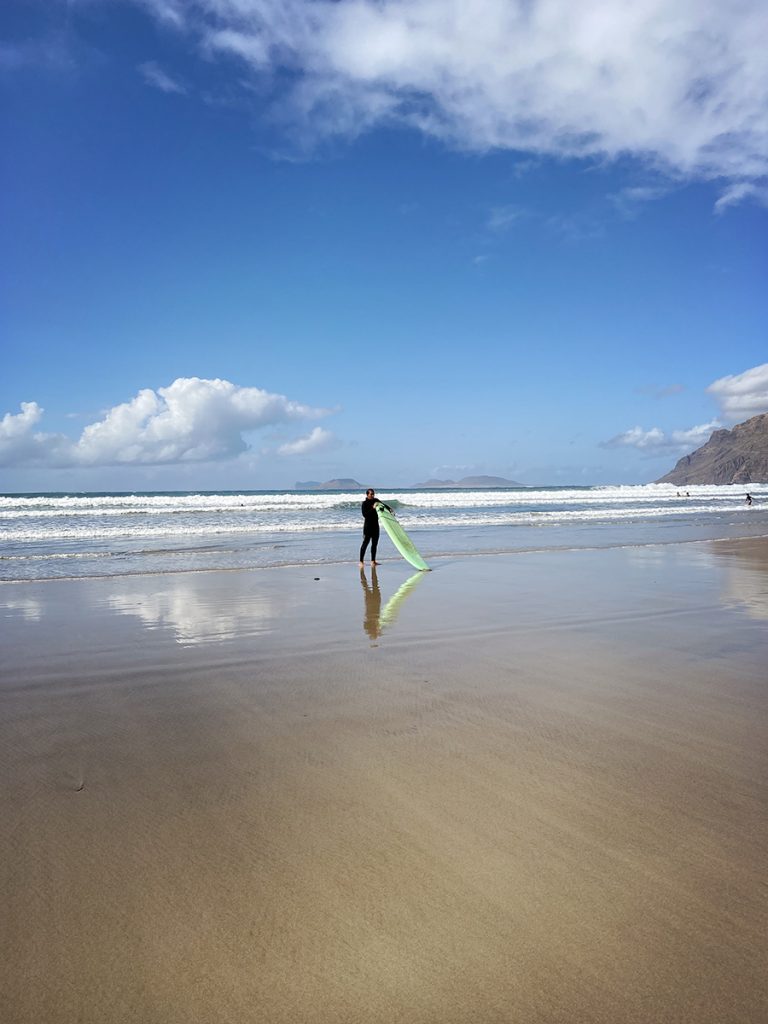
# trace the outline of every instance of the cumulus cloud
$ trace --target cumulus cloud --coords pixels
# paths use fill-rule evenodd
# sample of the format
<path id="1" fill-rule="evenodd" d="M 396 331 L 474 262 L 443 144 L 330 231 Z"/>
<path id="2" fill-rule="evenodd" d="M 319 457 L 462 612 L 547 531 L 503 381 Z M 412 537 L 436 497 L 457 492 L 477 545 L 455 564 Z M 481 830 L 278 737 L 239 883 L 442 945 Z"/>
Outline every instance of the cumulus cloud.
<path id="1" fill-rule="evenodd" d="M 402 122 L 455 146 L 476 151 L 507 149 L 536 156 L 619 158 L 631 154 L 679 177 L 724 178 L 743 183 L 758 181 L 768 173 L 768 66 L 764 53 L 768 27 L 768 8 L 762 0 L 615 0 L 609 5 L 577 0 L 292 0 L 139 0 L 167 22 L 196 33 L 206 54 L 233 57 L 276 88 L 277 108 L 310 135 L 356 134 L 379 122 Z"/>
<path id="2" fill-rule="evenodd" d="M 757 414 L 768 412 L 768 362 L 747 370 L 740 374 L 726 376 L 715 381 L 706 390 L 715 396 L 722 410 L 724 417 L 731 421 L 741 421 Z"/>
<path id="3" fill-rule="evenodd" d="M 182 95 L 186 95 L 187 89 L 181 82 L 174 78 L 165 71 L 154 61 L 149 61 L 139 65 L 137 69 L 144 80 L 148 85 L 167 93 L 174 93 Z"/>
<path id="4" fill-rule="evenodd" d="M 35 402 L 22 402 L 20 414 L 6 414 L 0 422 L 0 465 L 34 464 L 56 466 L 156 465 L 221 460 L 235 456 L 249 449 L 243 433 L 282 423 L 322 417 L 334 410 L 311 407 L 255 387 L 241 387 L 221 379 L 179 378 L 167 387 L 142 390 L 131 399 L 108 410 L 101 420 L 86 426 L 79 438 L 74 440 L 62 434 L 34 432 L 44 410 Z"/>
<path id="5" fill-rule="evenodd" d="M 43 410 L 36 402 L 22 402 L 20 406 L 21 412 L 17 414 L 6 413 L 0 421 L 0 440 L 12 442 L 13 440 L 29 433 L 31 429 L 41 418 Z"/>
<path id="6" fill-rule="evenodd" d="M 71 447 L 72 443 L 65 435 L 45 433 L 34 429 L 42 418 L 44 410 L 35 402 L 21 402 L 19 414 L 6 413 L 0 421 L 0 466 L 34 464 L 64 465 L 69 463 L 67 452 Z"/>
<path id="7" fill-rule="evenodd" d="M 665 434 L 658 426 L 645 431 L 639 425 L 614 437 L 603 443 L 603 447 L 620 447 L 653 448 L 663 446 Z"/>
<path id="8" fill-rule="evenodd" d="M 658 451 L 679 451 L 683 453 L 699 447 L 707 441 L 713 432 L 722 425 L 717 419 L 688 429 L 666 432 L 657 427 L 646 430 L 637 426 L 604 442 L 602 448 L 632 447 L 651 453 Z"/>
<path id="9" fill-rule="evenodd" d="M 328 449 L 337 445 L 337 440 L 332 432 L 316 426 L 309 435 L 284 444 L 277 449 L 278 454 L 286 456 L 295 455 L 303 455 Z"/>

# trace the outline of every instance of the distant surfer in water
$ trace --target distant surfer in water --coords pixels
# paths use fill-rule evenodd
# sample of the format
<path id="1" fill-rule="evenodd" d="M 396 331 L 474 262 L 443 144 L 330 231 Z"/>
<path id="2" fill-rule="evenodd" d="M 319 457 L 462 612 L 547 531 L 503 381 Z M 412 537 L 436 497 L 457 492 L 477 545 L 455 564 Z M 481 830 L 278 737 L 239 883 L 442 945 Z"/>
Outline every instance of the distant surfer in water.
<path id="1" fill-rule="evenodd" d="M 371 543 L 371 559 L 372 565 L 377 565 L 376 556 L 380 530 L 378 516 L 376 510 L 376 505 L 381 504 L 392 514 L 392 509 L 385 503 L 376 498 L 374 489 L 370 488 L 366 491 L 366 497 L 361 506 L 362 514 L 364 519 L 363 532 L 363 542 L 360 549 L 359 561 L 362 568 L 366 549 Z"/>

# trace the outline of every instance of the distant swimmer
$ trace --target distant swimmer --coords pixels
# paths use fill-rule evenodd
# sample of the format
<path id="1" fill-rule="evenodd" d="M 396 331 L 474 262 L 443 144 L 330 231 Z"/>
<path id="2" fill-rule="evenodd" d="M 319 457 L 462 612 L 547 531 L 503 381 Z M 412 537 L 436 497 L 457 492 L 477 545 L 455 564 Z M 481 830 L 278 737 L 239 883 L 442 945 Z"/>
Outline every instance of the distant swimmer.
<path id="1" fill-rule="evenodd" d="M 747 493 L 746 496 L 746 502 L 747 506 L 751 506 L 753 503 L 753 499 L 751 495 L 752 494 Z"/>
<path id="2" fill-rule="evenodd" d="M 371 559 L 372 565 L 377 565 L 376 556 L 380 530 L 378 516 L 376 510 L 376 505 L 381 503 L 391 514 L 393 510 L 385 503 L 376 498 L 374 489 L 370 488 L 366 491 L 366 497 L 361 506 L 362 514 L 364 519 L 363 532 L 363 542 L 360 549 L 359 560 L 361 568 L 363 565 L 365 553 L 369 543 L 371 544 Z"/>

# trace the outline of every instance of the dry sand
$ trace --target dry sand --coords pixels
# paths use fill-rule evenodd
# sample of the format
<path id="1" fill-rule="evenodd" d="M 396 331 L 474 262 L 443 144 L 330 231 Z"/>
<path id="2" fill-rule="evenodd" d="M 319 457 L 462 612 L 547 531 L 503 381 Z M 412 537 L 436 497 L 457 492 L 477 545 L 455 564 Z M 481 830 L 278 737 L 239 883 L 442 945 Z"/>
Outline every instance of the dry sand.
<path id="1" fill-rule="evenodd" d="M 768 546 L 754 542 L 446 560 L 409 586 L 403 563 L 386 563 L 374 583 L 349 566 L 15 584 L 0 587 L 3 651 L 0 726 L 2 896 L 0 1013 L 7 1024 L 251 1022 L 406 1024 L 756 1023 L 768 1019 L 766 841 Z"/>

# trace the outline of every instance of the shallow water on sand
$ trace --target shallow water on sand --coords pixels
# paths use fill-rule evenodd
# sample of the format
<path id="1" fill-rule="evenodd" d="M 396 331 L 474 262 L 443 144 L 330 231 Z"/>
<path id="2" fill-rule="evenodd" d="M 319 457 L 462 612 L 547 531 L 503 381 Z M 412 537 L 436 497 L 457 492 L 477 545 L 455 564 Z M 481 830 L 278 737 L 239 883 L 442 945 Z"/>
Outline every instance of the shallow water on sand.
<path id="1" fill-rule="evenodd" d="M 6 1017 L 12 1024 L 212 1021 L 345 1023 L 594 1022 L 733 1024 L 764 1020 L 768 999 L 763 953 L 768 913 L 765 896 L 768 545 L 730 542 L 442 559 L 432 573 L 413 577 L 403 563 L 387 563 L 376 572 L 340 565 L 0 585 L 0 618 L 4 633 L 0 728 L 3 899 L 0 974 Z"/>

